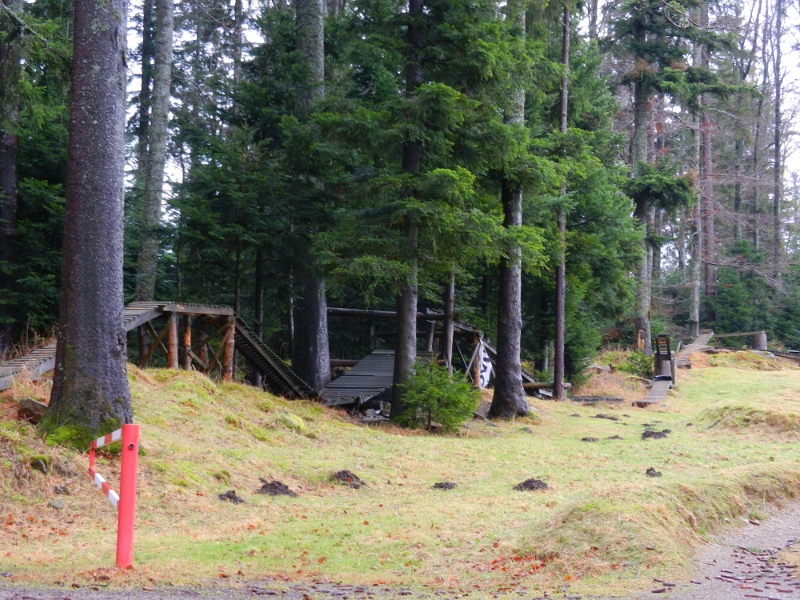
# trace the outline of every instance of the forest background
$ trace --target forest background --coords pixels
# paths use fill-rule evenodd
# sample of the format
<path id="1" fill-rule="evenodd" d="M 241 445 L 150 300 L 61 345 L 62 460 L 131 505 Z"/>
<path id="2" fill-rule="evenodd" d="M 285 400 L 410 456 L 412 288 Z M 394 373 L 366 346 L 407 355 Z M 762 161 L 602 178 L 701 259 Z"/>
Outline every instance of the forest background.
<path id="1" fill-rule="evenodd" d="M 522 268 L 522 355 L 541 372 L 552 371 L 556 345 L 556 273 L 565 249 L 565 372 L 575 379 L 602 343 L 649 348 L 650 333 L 696 334 L 701 326 L 724 332 L 766 330 L 777 343 L 800 347 L 800 237 L 800 174 L 793 168 L 797 9 L 783 0 L 728 1 L 656 0 L 585 4 L 475 0 L 359 0 L 244 2 L 146 0 L 131 10 L 127 189 L 125 212 L 125 300 L 154 298 L 233 305 L 264 339 L 310 379 L 321 370 L 298 365 L 297 348 L 309 348 L 323 326 L 335 358 L 360 358 L 377 345 L 393 346 L 397 331 L 382 331 L 373 324 L 324 319 L 326 304 L 389 310 L 416 292 L 420 309 L 444 310 L 452 298 L 458 318 L 478 325 L 494 340 L 514 268 Z M 0 322 L 3 353 L 50 336 L 58 316 L 65 184 L 72 23 L 70 2 L 4 0 L 0 6 Z M 560 119 L 565 78 L 570 86 L 565 128 Z"/>

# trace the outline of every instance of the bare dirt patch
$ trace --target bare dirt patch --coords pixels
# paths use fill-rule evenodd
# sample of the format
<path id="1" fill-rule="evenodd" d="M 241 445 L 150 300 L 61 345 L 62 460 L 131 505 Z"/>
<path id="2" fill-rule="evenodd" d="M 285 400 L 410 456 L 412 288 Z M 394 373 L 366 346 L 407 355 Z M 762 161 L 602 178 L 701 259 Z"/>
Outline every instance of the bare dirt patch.
<path id="1" fill-rule="evenodd" d="M 280 481 L 268 481 L 262 477 L 260 480 L 263 484 L 261 488 L 256 493 L 274 496 L 278 496 L 283 495 L 293 497 L 297 497 L 297 494 Z"/>
<path id="2" fill-rule="evenodd" d="M 516 485 L 513 489 L 519 491 L 532 491 L 547 490 L 549 486 L 542 480 L 533 478 L 530 478 Z"/>
<path id="3" fill-rule="evenodd" d="M 347 485 L 355 489 L 359 489 L 367 484 L 350 470 L 341 470 L 331 475 L 330 479 L 335 482 Z"/>

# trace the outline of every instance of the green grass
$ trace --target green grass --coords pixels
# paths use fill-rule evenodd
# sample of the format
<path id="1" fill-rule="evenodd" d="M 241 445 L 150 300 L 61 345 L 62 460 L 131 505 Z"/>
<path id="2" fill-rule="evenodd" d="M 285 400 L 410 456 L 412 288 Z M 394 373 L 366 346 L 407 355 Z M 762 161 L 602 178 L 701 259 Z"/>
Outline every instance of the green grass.
<path id="1" fill-rule="evenodd" d="M 506 587 L 557 591 L 566 581 L 576 593 L 621 593 L 639 589 L 654 575 L 684 576 L 693 547 L 706 535 L 738 520 L 739 515 L 759 514 L 765 504 L 795 495 L 800 485 L 796 423 L 800 408 L 800 370 L 765 371 L 736 365 L 682 372 L 678 388 L 658 410 L 535 402 L 541 418 L 502 423 L 496 428 L 472 420 L 459 438 L 354 424 L 345 416 L 312 403 L 283 401 L 242 385 L 218 385 L 195 373 L 130 370 L 135 414 L 147 452 L 141 459 L 134 573 L 112 573 L 113 583 L 170 582 L 248 581 L 270 576 L 288 580 L 324 579 L 354 583 L 468 588 L 475 596 Z M 0 561 L 19 581 L 92 580 L 114 563 L 114 511 L 84 474 L 85 457 L 39 444 L 30 428 L 0 422 L 0 459 L 44 453 L 57 463 L 75 465 L 66 475 L 0 470 L 0 509 L 13 520 L 0 537 Z M 295 498 L 256 495 L 261 477 L 278 479 L 300 494 Z M 329 482 L 330 473 L 349 468 L 368 484 L 357 490 Z M 72 489 L 63 512 L 48 507 L 56 482 Z M 542 492 L 516 492 L 512 487 L 530 476 L 545 480 L 550 488 Z M 643 423 L 673 431 L 667 439 L 642 441 Z M 118 480 L 117 457 L 102 458 L 100 471 L 114 484 Z M 216 495 L 233 488 L 247 503 L 240 505 L 220 502 Z M 431 490 L 438 481 L 457 482 L 455 491 Z M 644 476 L 648 466 L 662 472 L 660 479 Z M 591 418 L 598 413 L 613 414 L 619 421 Z M 580 441 L 583 437 L 600 438 L 595 444 Z"/>

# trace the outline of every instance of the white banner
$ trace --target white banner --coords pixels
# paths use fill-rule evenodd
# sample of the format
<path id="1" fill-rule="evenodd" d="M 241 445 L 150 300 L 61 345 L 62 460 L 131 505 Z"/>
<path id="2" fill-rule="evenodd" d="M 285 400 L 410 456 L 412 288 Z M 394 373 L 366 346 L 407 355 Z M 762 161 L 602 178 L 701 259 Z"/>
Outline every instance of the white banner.
<path id="1" fill-rule="evenodd" d="M 488 387 L 493 367 L 490 357 L 484 346 L 482 341 L 480 341 L 479 346 L 477 359 L 479 360 L 480 370 L 480 388 L 484 388 Z"/>

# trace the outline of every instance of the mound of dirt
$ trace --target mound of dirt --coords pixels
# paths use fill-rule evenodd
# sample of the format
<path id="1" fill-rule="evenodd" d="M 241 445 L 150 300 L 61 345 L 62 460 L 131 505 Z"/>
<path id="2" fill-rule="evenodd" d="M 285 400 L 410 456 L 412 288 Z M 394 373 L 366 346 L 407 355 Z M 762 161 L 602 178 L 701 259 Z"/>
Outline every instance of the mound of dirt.
<path id="1" fill-rule="evenodd" d="M 612 440 L 620 440 L 625 439 L 618 435 L 614 435 L 607 438 L 605 439 Z"/>
<path id="2" fill-rule="evenodd" d="M 238 496 L 234 490 L 230 490 L 218 496 L 220 500 L 225 501 L 229 501 L 236 504 L 244 503 L 244 500 Z"/>
<path id="3" fill-rule="evenodd" d="M 366 484 L 359 477 L 349 470 L 341 470 L 331 475 L 330 480 L 337 483 L 341 483 L 349 486 L 355 489 L 358 489 Z"/>
<path id="4" fill-rule="evenodd" d="M 457 486 L 457 484 L 452 482 L 436 482 L 432 487 L 432 489 L 449 490 L 455 489 Z"/>
<path id="5" fill-rule="evenodd" d="M 661 477 L 662 473 L 658 471 L 657 471 L 652 467 L 651 467 L 646 470 L 645 474 L 650 477 Z"/>
<path id="6" fill-rule="evenodd" d="M 619 421 L 619 418 L 613 415 L 605 414 L 600 413 L 602 414 L 596 414 L 594 418 L 600 419 L 604 419 L 614 421 Z"/>
<path id="7" fill-rule="evenodd" d="M 581 439 L 581 441 L 586 442 L 595 442 L 599 441 L 598 438 L 592 437 L 585 437 Z"/>
<path id="8" fill-rule="evenodd" d="M 543 481 L 538 479 L 530 478 L 516 485 L 513 489 L 517 491 L 530 491 L 547 490 L 549 486 Z"/>
<path id="9" fill-rule="evenodd" d="M 650 439 L 665 439 L 670 432 L 670 430 L 666 429 L 662 431 L 658 431 L 649 429 L 643 432 L 641 436 L 643 440 Z"/>
<path id="10" fill-rule="evenodd" d="M 296 497 L 297 493 L 288 488 L 285 484 L 279 481 L 268 481 L 261 477 L 260 480 L 263 484 L 261 488 L 256 493 L 274 496 L 284 495 L 292 497 Z"/>

